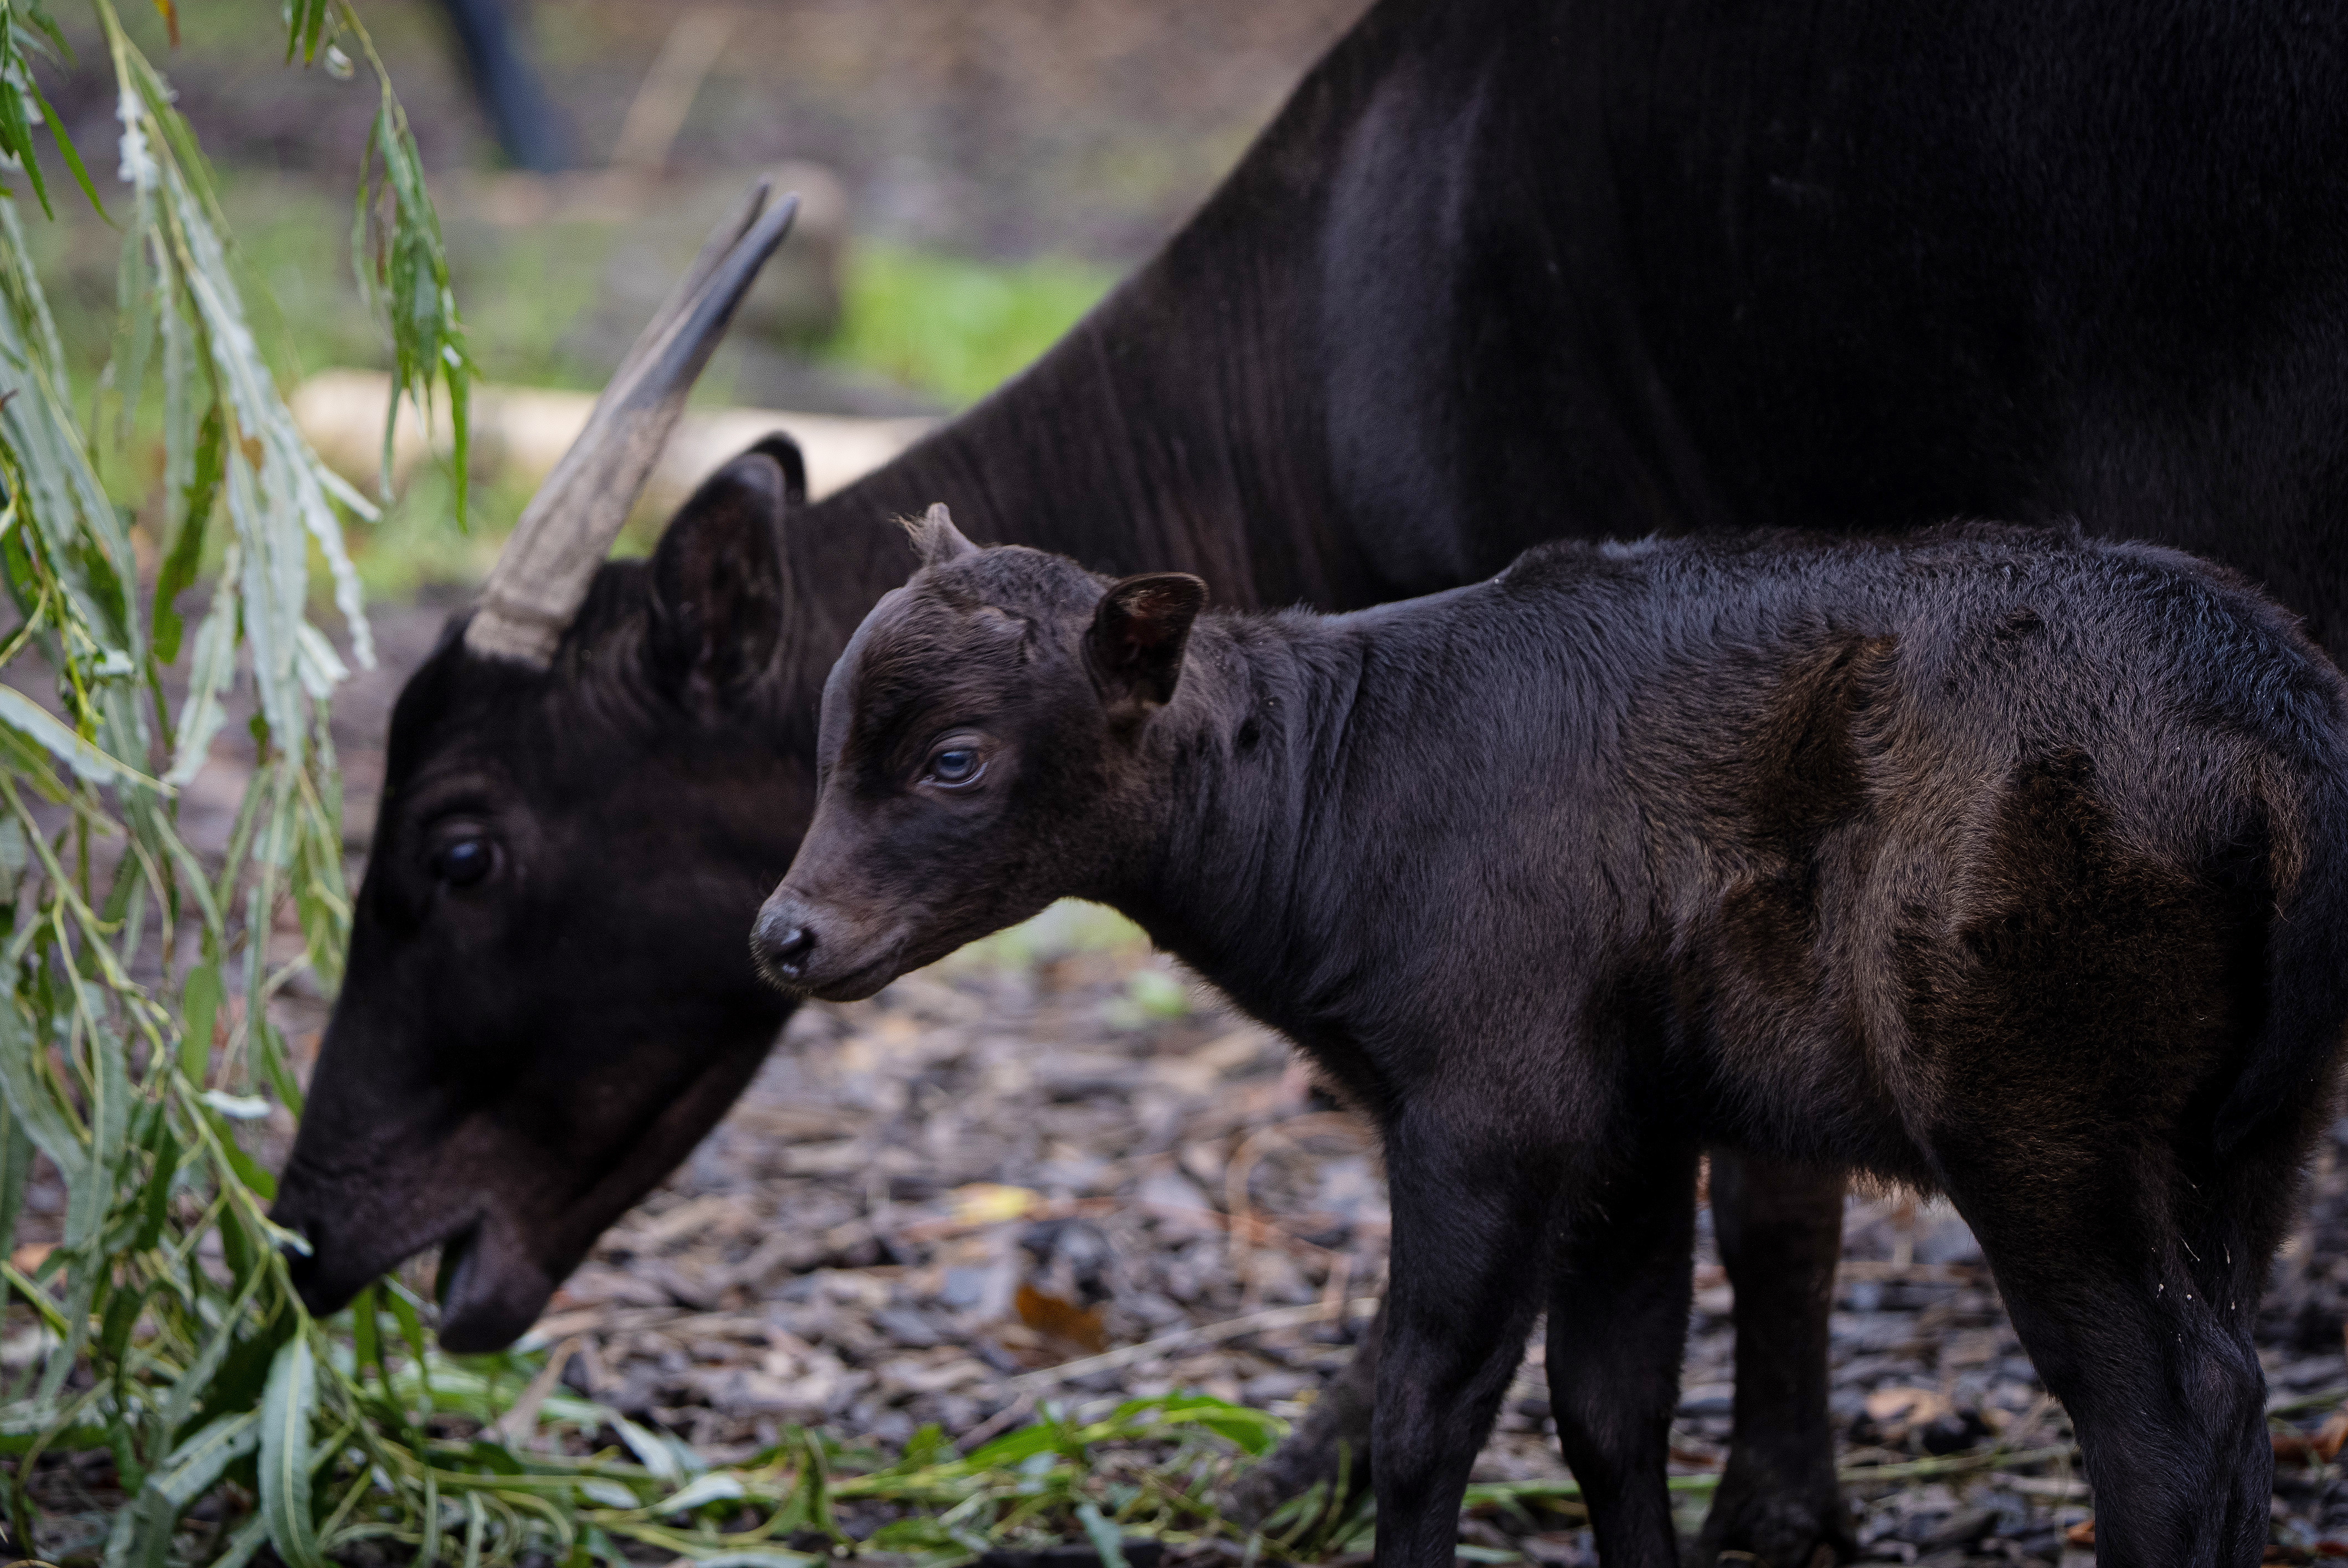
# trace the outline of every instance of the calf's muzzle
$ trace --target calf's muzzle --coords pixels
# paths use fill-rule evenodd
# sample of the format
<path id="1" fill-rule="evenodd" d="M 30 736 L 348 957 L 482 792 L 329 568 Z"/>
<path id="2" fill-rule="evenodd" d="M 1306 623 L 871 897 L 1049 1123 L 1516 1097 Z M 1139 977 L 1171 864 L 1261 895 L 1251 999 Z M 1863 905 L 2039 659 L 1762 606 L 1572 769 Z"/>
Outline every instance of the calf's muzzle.
<path id="1" fill-rule="evenodd" d="M 780 889 L 767 900 L 754 926 L 751 941 L 754 956 L 762 972 L 780 986 L 796 986 L 819 945 L 811 914 L 796 896 Z"/>
<path id="2" fill-rule="evenodd" d="M 769 896 L 752 928 L 751 944 L 755 962 L 769 982 L 787 991 L 836 1001 L 857 1000 L 875 993 L 901 972 L 904 926 L 889 918 L 886 911 L 867 912 L 854 905 L 802 891 L 785 884 Z"/>

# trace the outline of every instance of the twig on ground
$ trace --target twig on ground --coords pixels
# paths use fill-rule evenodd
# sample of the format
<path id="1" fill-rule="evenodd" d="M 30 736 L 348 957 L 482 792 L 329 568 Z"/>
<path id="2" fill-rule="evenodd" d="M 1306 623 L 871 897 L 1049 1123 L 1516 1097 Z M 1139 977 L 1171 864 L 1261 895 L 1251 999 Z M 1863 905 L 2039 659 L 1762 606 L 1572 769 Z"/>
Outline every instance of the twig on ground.
<path id="1" fill-rule="evenodd" d="M 586 1345 L 583 1336 L 573 1335 L 561 1342 L 548 1356 L 546 1361 L 510 1408 L 494 1421 L 484 1435 L 499 1441 L 516 1445 L 525 1441 L 534 1428 L 539 1410 L 558 1382 L 571 1358 Z"/>
<path id="2" fill-rule="evenodd" d="M 1178 1331 L 1130 1346 L 1022 1374 L 1008 1380 L 1007 1387 L 1017 1391 L 1035 1389 L 1103 1371 L 1119 1369 L 1155 1358 L 1171 1350 L 1190 1346 L 1210 1344 L 1251 1334 L 1323 1322 L 1338 1316 L 1325 1301 L 1304 1306 L 1272 1309 Z M 1346 1304 L 1347 1314 L 1365 1317 L 1376 1311 L 1376 1297 L 1359 1297 Z"/>

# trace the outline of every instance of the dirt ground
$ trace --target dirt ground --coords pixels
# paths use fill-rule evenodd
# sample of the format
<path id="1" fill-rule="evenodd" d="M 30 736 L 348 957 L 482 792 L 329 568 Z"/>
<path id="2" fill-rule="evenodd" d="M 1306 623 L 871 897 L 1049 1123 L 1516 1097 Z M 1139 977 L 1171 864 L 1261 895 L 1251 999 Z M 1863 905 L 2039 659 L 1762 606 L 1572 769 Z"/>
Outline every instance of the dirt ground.
<path id="1" fill-rule="evenodd" d="M 1107 912 L 1066 905 L 856 1004 L 803 1009 L 743 1101 L 679 1173 L 613 1230 L 556 1298 L 534 1338 L 569 1350 L 566 1381 L 720 1457 L 749 1452 L 787 1422 L 816 1422 L 889 1447 L 933 1420 L 963 1444 L 1017 1424 L 1047 1399 L 1080 1416 L 1178 1385 L 1297 1417 L 1338 1365 L 1382 1285 L 1388 1216 L 1375 1143 L 1361 1124 L 1320 1094 L 1281 1041 L 1240 1018 Z M 2071 1472 L 2067 1426 L 2020 1352 L 1970 1232 L 1946 1207 L 1879 1194 L 1851 1198 L 1833 1325 L 1834 1405 L 1848 1470 L 1893 1471 L 1857 1489 L 1869 1560 L 1935 1565 L 2090 1561 L 2064 1536 L 2088 1517 L 2092 1500 Z M 2348 1286 L 2348 1120 L 2318 1151 L 2309 1218 L 2278 1263 L 2260 1335 L 2282 1448 L 2296 1453 L 2348 1392 L 2341 1331 Z M 1705 1214 L 1673 1456 L 1688 1530 L 1696 1526 L 1728 1437 L 1731 1296 L 1711 1248 Z M 380 778 L 383 727 L 401 679 L 432 647 L 445 603 L 378 610 L 383 668 L 355 679 L 336 706 L 355 876 Z M 2348 1536 L 2348 1496 L 2339 1466 L 2292 1460 L 2280 1467 L 2276 1507 L 2284 1560 L 2302 1560 Z M 1537 1335 L 1477 1479 L 1560 1477 Z M 1466 1544 L 1553 1565 L 1596 1562 L 1574 1515 L 1494 1512 L 1464 1526 Z M 296 1045 L 313 1051 L 323 1009 L 296 999 Z M 190 809 L 239 782 L 220 767 Z"/>

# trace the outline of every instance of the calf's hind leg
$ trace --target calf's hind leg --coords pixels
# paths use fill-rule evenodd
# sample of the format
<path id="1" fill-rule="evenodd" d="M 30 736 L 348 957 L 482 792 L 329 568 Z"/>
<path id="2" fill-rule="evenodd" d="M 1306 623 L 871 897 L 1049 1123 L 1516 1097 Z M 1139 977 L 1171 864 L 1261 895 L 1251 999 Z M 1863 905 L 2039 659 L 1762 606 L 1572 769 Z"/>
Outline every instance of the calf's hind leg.
<path id="1" fill-rule="evenodd" d="M 1988 1180 L 1952 1181 L 1952 1194 L 1983 1245 L 2017 1333 L 2050 1390 L 2062 1399 L 2077 1432 L 2097 1509 L 2097 1561 L 2106 1567 L 2245 1568 L 2260 1561 L 2267 1534 L 2273 1466 L 2264 1412 L 2264 1381 L 2251 1336 L 2266 1247 L 2252 1200 L 2281 1205 L 2288 1192 L 2279 1183 L 2253 1194 L 2223 1175 L 2197 1184 L 2142 1148 L 2054 1171 L 2017 1159 Z"/>
<path id="2" fill-rule="evenodd" d="M 1703 1530 L 1697 1562 L 1710 1566 L 1723 1552 L 1743 1552 L 1786 1568 L 1821 1568 L 1856 1557 L 1857 1548 L 1838 1482 L 1828 1399 L 1828 1324 L 1840 1245 L 1845 1183 L 1842 1173 L 1718 1149 L 1712 1153 L 1710 1188 L 1715 1238 L 1734 1290 L 1735 1386 L 1734 1426 L 1726 1465 Z"/>

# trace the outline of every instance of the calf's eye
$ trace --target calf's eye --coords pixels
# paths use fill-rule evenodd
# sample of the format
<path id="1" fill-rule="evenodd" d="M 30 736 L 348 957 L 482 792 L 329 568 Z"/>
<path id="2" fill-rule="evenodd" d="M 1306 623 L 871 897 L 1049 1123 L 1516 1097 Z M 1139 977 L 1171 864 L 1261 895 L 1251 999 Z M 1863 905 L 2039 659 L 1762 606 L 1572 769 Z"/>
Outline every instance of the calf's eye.
<path id="1" fill-rule="evenodd" d="M 983 771 L 983 764 L 977 749 L 965 745 L 950 745 L 933 753 L 930 760 L 927 775 L 930 781 L 951 787 L 968 784 L 975 780 Z"/>
<path id="2" fill-rule="evenodd" d="M 494 864 L 494 847 L 485 836 L 469 836 L 449 841 L 434 852 L 429 866 L 437 877 L 452 886 L 468 886 L 479 882 L 489 874 Z"/>

